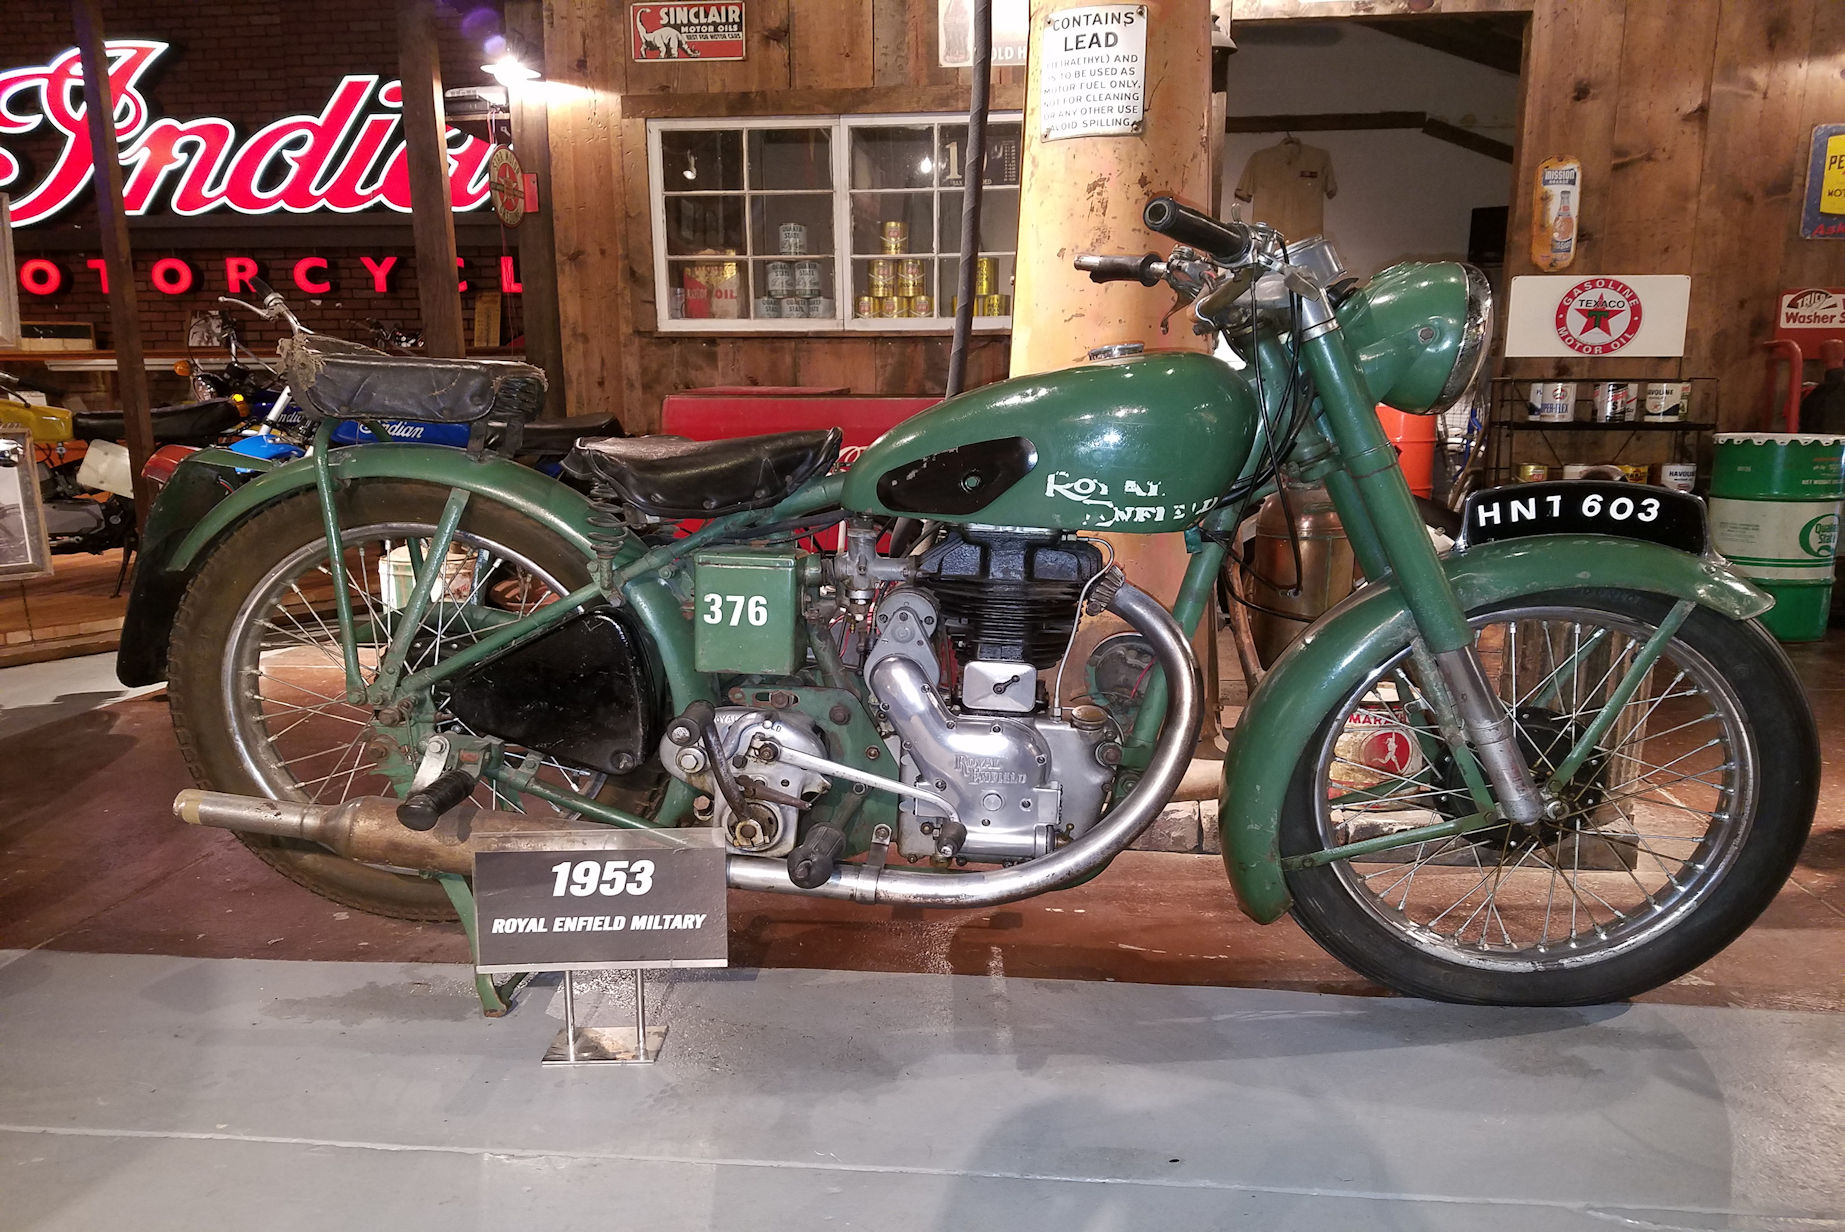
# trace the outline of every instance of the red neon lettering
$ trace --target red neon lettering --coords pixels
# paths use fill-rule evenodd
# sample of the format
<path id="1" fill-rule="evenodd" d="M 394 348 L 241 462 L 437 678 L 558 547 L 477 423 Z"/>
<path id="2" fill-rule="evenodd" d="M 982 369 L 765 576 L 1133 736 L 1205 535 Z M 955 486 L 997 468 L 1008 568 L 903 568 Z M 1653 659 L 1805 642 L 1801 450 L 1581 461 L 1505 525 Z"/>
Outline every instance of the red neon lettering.
<path id="1" fill-rule="evenodd" d="M 346 156 L 329 179 L 323 198 L 327 207 L 340 212 L 355 212 L 375 203 L 381 194 L 382 173 L 373 176 L 373 169 L 399 122 L 397 116 L 373 116 L 366 118 Z"/>
<path id="2" fill-rule="evenodd" d="M 29 225 L 68 206 L 90 181 L 94 166 L 82 99 L 80 53 L 73 47 L 46 64 L 0 72 L 0 134 L 31 132 L 47 121 L 65 140 L 47 175 L 32 189 L 16 195 L 10 206 L 14 227 Z M 106 43 L 118 141 L 126 145 L 148 121 L 148 106 L 136 82 L 168 45 L 159 41 L 111 40 Z M 17 158 L 0 150 L 0 185 L 11 183 L 21 172 Z M 38 95 L 37 111 L 25 105 L 9 106 L 17 95 Z"/>
<path id="3" fill-rule="evenodd" d="M 240 145 L 234 125 L 218 117 L 155 120 L 139 80 L 169 46 L 155 40 L 110 40 L 106 45 L 125 175 L 124 202 L 130 216 L 150 213 L 164 194 L 173 213 L 190 216 L 222 208 L 248 213 L 329 209 L 348 213 L 381 204 L 404 213 L 411 208 L 400 127 L 401 85 L 370 75 L 349 75 L 339 82 L 318 114 L 290 115 L 264 126 Z M 74 48 L 44 63 L 0 72 L 0 135 L 49 129 L 64 142 L 44 175 L 34 185 L 13 191 L 12 223 L 23 228 L 68 207 L 93 180 L 90 144 L 83 114 L 80 59 Z M 451 205 L 456 211 L 476 208 L 487 199 L 486 162 L 492 146 L 451 127 L 447 132 Z M 26 169 L 19 158 L 0 148 L 0 186 L 14 185 Z"/>
<path id="4" fill-rule="evenodd" d="M 515 259 L 509 255 L 504 255 L 500 258 L 502 291 L 509 293 L 522 293 L 522 283 L 517 279 L 515 267 Z"/>
<path id="5" fill-rule="evenodd" d="M 310 282 L 308 276 L 310 272 L 317 271 L 324 274 L 328 268 L 328 262 L 322 257 L 306 257 L 296 262 L 293 268 L 293 279 L 296 286 L 307 294 L 322 294 L 331 291 L 331 283 L 325 280 Z"/>
<path id="6" fill-rule="evenodd" d="M 254 291 L 250 281 L 258 275 L 258 264 L 252 257 L 230 256 L 224 259 L 225 274 L 228 292 L 233 295 L 247 291 Z"/>
<path id="7" fill-rule="evenodd" d="M 398 259 L 394 256 L 385 258 L 382 262 L 378 262 L 367 256 L 361 256 L 360 260 L 372 277 L 374 291 L 381 294 L 389 293 L 389 276 Z"/>
<path id="8" fill-rule="evenodd" d="M 122 161 L 129 168 L 124 185 L 125 212 L 134 215 L 146 213 L 172 171 L 182 169 L 169 201 L 172 212 L 187 216 L 197 215 L 220 203 L 225 164 L 235 139 L 234 127 L 223 119 L 205 118 L 184 122 L 164 118 L 154 122 L 134 145 L 123 151 Z M 190 156 L 181 150 L 190 145 Z"/>
<path id="9" fill-rule="evenodd" d="M 468 286 L 467 281 L 463 278 L 458 278 L 458 292 L 465 292 Z M 465 270 L 465 260 L 460 257 L 456 257 L 456 264 L 458 271 Z"/>
<path id="10" fill-rule="evenodd" d="M 105 258 L 93 258 L 86 261 L 86 266 L 97 273 L 101 291 L 104 295 L 109 294 L 108 264 Z"/>
<path id="11" fill-rule="evenodd" d="M 62 286 L 63 272 L 55 263 L 41 258 L 28 260 L 20 264 L 18 278 L 23 289 L 34 295 L 47 296 L 55 293 Z"/>
<path id="12" fill-rule="evenodd" d="M 151 280 L 156 290 L 169 295 L 182 294 L 191 289 L 194 279 L 193 271 L 189 264 L 177 258 L 163 258 L 152 265 Z"/>

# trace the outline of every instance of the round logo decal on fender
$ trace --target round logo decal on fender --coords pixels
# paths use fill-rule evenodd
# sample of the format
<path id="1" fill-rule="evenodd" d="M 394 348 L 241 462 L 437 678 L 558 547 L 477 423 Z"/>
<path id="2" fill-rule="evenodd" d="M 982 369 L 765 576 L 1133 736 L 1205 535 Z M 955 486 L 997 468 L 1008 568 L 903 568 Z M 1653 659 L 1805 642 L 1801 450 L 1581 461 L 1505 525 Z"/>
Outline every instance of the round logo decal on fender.
<path id="1" fill-rule="evenodd" d="M 1631 342 L 1640 329 L 1643 311 L 1640 296 L 1633 288 L 1618 279 L 1598 277 L 1583 280 L 1570 288 L 1559 300 L 1555 317 L 1556 336 L 1569 348 L 1583 355 L 1602 355 L 1617 352 Z"/>

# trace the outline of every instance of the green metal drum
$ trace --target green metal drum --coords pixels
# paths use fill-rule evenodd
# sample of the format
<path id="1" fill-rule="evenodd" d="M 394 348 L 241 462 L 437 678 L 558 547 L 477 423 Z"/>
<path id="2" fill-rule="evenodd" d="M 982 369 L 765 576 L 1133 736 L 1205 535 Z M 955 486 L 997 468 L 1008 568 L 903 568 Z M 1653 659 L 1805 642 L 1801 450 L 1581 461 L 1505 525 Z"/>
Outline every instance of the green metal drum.
<path id="1" fill-rule="evenodd" d="M 1841 499 L 1845 497 L 1845 436 L 1774 434 L 1718 434 L 1709 504 L 1713 542 L 1723 555 L 1777 600 L 1774 608 L 1760 619 L 1783 642 L 1813 641 L 1823 636 L 1827 627 Z"/>

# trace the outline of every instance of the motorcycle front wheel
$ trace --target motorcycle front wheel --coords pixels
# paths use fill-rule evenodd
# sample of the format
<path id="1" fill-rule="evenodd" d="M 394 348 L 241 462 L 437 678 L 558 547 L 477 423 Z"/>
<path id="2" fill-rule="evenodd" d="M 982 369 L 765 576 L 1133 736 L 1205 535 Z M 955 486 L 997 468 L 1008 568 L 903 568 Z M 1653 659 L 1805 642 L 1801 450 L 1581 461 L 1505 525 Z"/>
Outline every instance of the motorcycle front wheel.
<path id="1" fill-rule="evenodd" d="M 397 794 L 397 784 L 381 772 L 373 711 L 346 702 L 343 651 L 318 497 L 310 491 L 278 502 L 243 523 L 218 545 L 193 579 L 175 617 L 169 668 L 169 689 L 176 734 L 196 784 L 211 790 L 328 804 L 356 796 Z M 425 667 L 473 642 L 489 621 L 532 609 L 587 582 L 587 562 L 567 544 L 502 505 L 476 498 L 464 513 L 425 628 L 412 643 L 406 669 Z M 357 627 L 361 674 L 371 680 L 443 509 L 446 489 L 410 482 L 378 481 L 350 485 L 339 496 L 345 570 Z M 301 841 L 240 833 L 239 838 L 274 869 L 325 898 L 370 913 L 405 919 L 453 919 L 453 910 L 440 883 L 412 872 L 364 864 Z M 532 751 L 509 746 L 505 755 L 545 785 L 593 797 L 610 796 L 633 811 L 648 797 L 651 770 L 617 779 Z M 482 781 L 473 798 L 481 806 L 545 814 L 560 811 L 541 799 Z M 431 699 L 438 730 L 466 731 L 442 706 L 440 694 Z"/>
<path id="2" fill-rule="evenodd" d="M 1560 790 L 1569 812 L 1532 830 L 1506 824 L 1287 873 L 1296 919 L 1318 943 L 1349 966 L 1397 991 L 1443 1001 L 1503 1005 L 1580 1005 L 1622 1000 L 1676 978 L 1719 953 L 1761 913 L 1790 873 L 1808 832 L 1818 796 L 1819 752 L 1813 718 L 1787 657 L 1760 625 L 1699 608 L 1684 622 L 1596 746 Z M 1407 646 L 1382 664 L 1330 714 L 1296 768 L 1280 829 L 1283 856 L 1299 855 L 1471 815 L 1476 807 L 1435 726 L 1419 672 Z M 1627 674 L 1673 604 L 1661 596 L 1613 589 L 1582 589 L 1528 596 L 1472 614 L 1483 665 L 1513 720 L 1520 748 L 1541 784 L 1553 774 Z"/>

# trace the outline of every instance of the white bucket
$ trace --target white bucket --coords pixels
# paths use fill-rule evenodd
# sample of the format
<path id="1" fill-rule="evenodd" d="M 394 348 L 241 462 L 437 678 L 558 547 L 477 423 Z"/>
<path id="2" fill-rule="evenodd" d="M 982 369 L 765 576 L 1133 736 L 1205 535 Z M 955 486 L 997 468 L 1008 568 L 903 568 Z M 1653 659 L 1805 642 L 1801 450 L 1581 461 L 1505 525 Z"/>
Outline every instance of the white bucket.
<path id="1" fill-rule="evenodd" d="M 385 610 L 400 611 L 407 606 L 415 584 L 415 572 L 407 545 L 393 548 L 378 563 L 380 597 Z M 452 547 L 431 601 L 461 601 L 470 594 L 474 554 L 468 548 Z"/>

